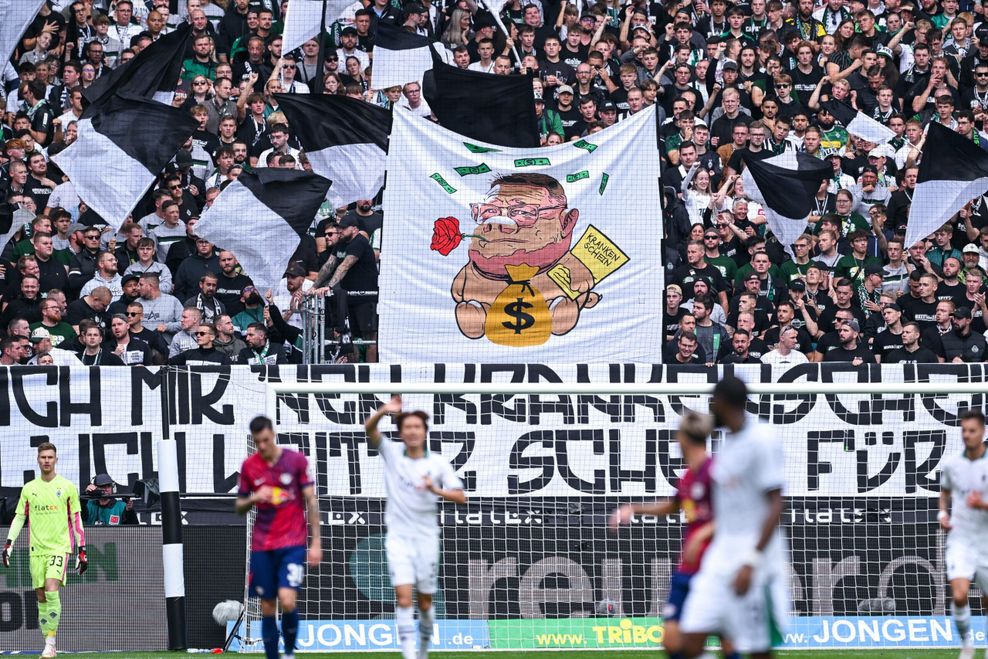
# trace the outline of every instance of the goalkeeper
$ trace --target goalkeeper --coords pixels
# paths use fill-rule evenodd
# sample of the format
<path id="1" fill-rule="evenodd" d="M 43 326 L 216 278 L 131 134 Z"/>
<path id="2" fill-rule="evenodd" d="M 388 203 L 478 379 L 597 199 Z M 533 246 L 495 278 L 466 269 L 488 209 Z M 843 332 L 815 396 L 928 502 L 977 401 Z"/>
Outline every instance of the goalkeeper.
<path id="1" fill-rule="evenodd" d="M 46 640 L 41 657 L 57 657 L 55 640 L 62 610 L 59 588 L 65 585 L 70 551 L 77 547 L 76 569 L 81 576 L 88 567 L 79 495 L 76 486 L 63 477 L 56 474 L 57 453 L 55 445 L 49 442 L 38 445 L 37 461 L 42 475 L 27 483 L 22 489 L 15 515 L 2 554 L 2 565 L 9 568 L 11 549 L 26 521 L 29 521 L 30 553 L 30 572 L 38 603 L 39 625 Z"/>

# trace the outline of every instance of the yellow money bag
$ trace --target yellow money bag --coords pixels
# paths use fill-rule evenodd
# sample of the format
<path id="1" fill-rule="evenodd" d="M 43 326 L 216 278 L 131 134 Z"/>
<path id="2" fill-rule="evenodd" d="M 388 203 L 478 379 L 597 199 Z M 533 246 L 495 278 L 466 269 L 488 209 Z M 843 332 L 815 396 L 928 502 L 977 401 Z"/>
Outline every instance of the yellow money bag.
<path id="1" fill-rule="evenodd" d="M 513 266 L 505 266 L 509 279 L 509 284 L 495 299 L 486 317 L 485 328 L 486 337 L 494 344 L 516 347 L 541 345 L 547 342 L 551 335 L 552 323 L 548 305 L 541 291 L 531 284 L 530 279 L 538 273 L 538 267 L 525 265 Z"/>

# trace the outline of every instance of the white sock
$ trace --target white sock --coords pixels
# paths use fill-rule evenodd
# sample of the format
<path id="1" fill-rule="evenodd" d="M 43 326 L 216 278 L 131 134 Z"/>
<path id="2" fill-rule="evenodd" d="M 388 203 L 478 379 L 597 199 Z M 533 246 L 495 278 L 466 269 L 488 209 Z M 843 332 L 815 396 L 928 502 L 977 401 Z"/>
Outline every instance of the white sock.
<path id="1" fill-rule="evenodd" d="M 420 610 L 419 622 L 420 650 L 426 650 L 429 646 L 433 635 L 434 619 L 434 607 L 430 606 L 428 609 Z"/>
<path id="2" fill-rule="evenodd" d="M 962 607 L 958 607 L 954 602 L 951 606 L 952 615 L 959 634 L 962 639 L 966 639 L 971 634 L 970 621 L 970 606 L 966 605 Z"/>
<path id="3" fill-rule="evenodd" d="M 415 635 L 414 612 L 413 607 L 397 607 L 395 616 L 401 650 L 404 659 L 415 659 Z"/>

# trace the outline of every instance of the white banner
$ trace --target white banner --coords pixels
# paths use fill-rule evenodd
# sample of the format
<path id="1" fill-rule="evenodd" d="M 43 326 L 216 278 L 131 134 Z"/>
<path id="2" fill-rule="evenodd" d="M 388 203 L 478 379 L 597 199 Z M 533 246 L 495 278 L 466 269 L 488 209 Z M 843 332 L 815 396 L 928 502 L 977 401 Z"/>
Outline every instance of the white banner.
<path id="1" fill-rule="evenodd" d="M 548 148 L 522 149 L 476 143 L 408 113 L 396 112 L 390 142 L 384 205 L 391 219 L 382 252 L 401 255 L 401 259 L 383 259 L 381 269 L 380 338 L 382 362 L 466 362 L 573 361 L 656 361 L 661 354 L 661 324 L 655 321 L 663 303 L 662 224 L 654 110 L 650 109 L 584 139 Z"/>
<path id="2" fill-rule="evenodd" d="M 157 476 L 153 442 L 164 433 L 178 441 L 181 491 L 193 493 L 230 492 L 236 487 L 239 466 L 247 454 L 248 422 L 264 410 L 264 381 L 380 382 L 383 392 L 400 391 L 400 382 L 489 383 L 502 389 L 516 382 L 644 383 L 716 381 L 716 370 L 637 364 L 548 366 L 543 364 L 435 365 L 415 367 L 344 365 L 252 370 L 244 366 L 185 369 L 26 367 L 0 370 L 0 425 L 6 429 L 0 448 L 0 487 L 18 487 L 35 476 L 36 444 L 50 439 L 58 446 L 60 473 L 82 485 L 102 471 L 123 484 Z M 473 496 L 498 497 L 668 495 L 682 467 L 674 435 L 681 415 L 691 409 L 706 411 L 704 396 L 535 396 L 479 394 L 451 396 L 407 396 L 405 406 L 430 413 L 431 449 L 451 461 Z M 984 395 L 819 395 L 810 396 L 757 396 L 749 409 L 775 428 L 787 451 L 787 495 L 811 497 L 935 497 L 941 460 L 961 450 L 958 415 L 970 407 L 985 409 Z M 278 399 L 279 442 L 302 449 L 316 465 L 320 495 L 377 498 L 385 496 L 379 458 L 367 445 L 361 424 L 388 396 L 285 394 Z M 823 393 L 831 382 L 873 382 L 878 393 L 882 382 L 977 382 L 986 378 L 980 367 L 963 365 L 891 365 L 857 370 L 844 363 L 785 367 L 736 367 L 751 382 L 816 382 Z M 718 432 L 711 443 L 716 451 L 722 436 Z"/>

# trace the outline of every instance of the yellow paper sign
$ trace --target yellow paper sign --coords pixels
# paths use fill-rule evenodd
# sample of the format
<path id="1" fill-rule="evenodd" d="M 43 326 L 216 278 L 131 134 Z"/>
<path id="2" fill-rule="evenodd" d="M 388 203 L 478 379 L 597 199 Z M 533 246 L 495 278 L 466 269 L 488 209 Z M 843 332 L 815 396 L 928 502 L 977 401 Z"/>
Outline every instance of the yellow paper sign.
<path id="1" fill-rule="evenodd" d="M 617 270 L 630 260 L 629 256 L 625 253 L 601 231 L 591 224 L 569 252 L 590 271 L 595 285 Z M 571 288 L 571 270 L 560 262 L 548 271 L 548 275 L 570 298 L 575 300 L 581 293 Z"/>

